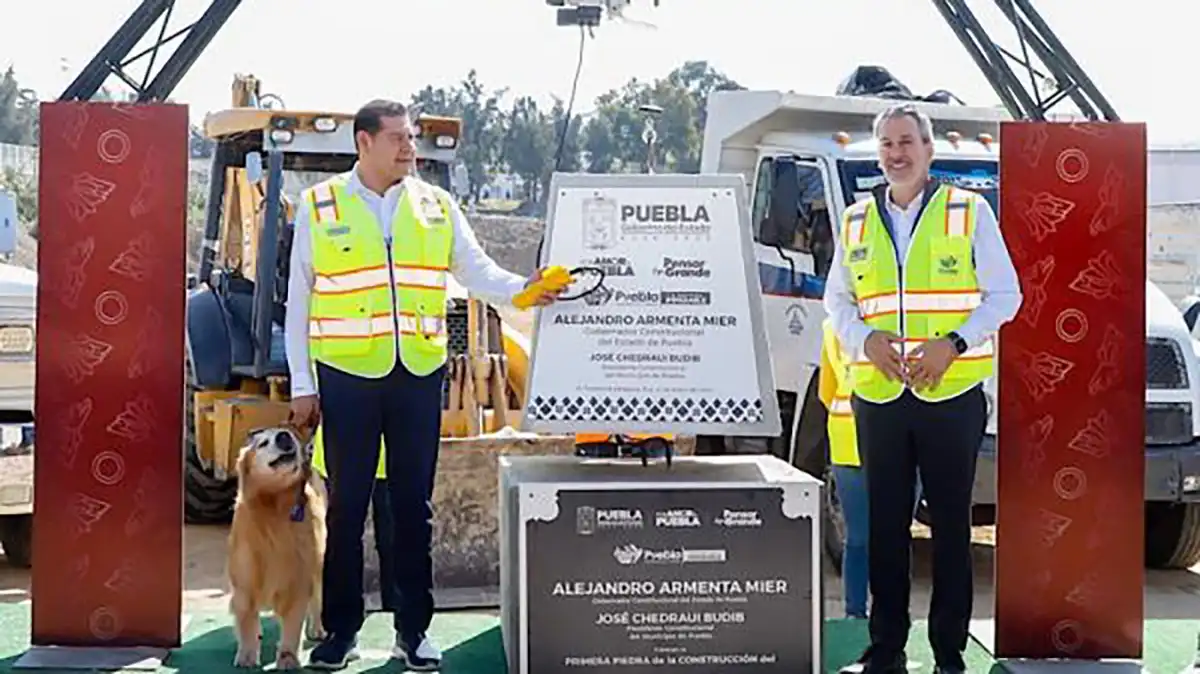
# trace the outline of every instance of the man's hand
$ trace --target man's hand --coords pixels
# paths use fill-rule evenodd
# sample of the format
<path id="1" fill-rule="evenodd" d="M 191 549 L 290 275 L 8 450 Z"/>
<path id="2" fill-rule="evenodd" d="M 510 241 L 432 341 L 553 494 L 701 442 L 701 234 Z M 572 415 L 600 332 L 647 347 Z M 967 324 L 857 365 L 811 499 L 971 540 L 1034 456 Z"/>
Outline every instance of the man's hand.
<path id="1" fill-rule="evenodd" d="M 546 306 L 553 303 L 563 291 L 565 289 L 561 288 L 556 290 L 547 288 L 541 288 L 539 294 L 534 301 L 534 306 Z M 542 279 L 542 271 L 538 268 L 527 280 L 524 287 L 528 288 Z"/>
<path id="2" fill-rule="evenodd" d="M 958 355 L 955 345 L 948 339 L 942 338 L 928 341 L 914 349 L 909 356 L 909 383 L 915 390 L 926 390 L 937 385 L 946 371 Z"/>
<path id="3" fill-rule="evenodd" d="M 899 336 L 889 332 L 878 330 L 874 330 L 867 338 L 864 345 L 865 355 L 884 375 L 890 381 L 905 380 L 904 363 L 899 353 L 892 345 L 902 341 Z"/>
<path id="4" fill-rule="evenodd" d="M 290 403 L 289 423 L 299 428 L 315 429 L 319 423 L 320 419 L 319 399 L 317 395 L 308 395 L 293 398 Z"/>

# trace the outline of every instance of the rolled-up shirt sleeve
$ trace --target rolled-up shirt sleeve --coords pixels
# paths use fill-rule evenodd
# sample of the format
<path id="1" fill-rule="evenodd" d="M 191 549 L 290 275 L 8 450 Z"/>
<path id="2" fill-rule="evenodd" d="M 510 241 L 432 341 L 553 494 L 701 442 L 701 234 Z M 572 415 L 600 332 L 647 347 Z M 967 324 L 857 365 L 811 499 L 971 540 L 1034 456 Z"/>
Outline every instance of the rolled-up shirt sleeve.
<path id="1" fill-rule="evenodd" d="M 976 276 L 981 295 L 981 301 L 957 331 L 970 348 L 978 346 L 996 334 L 1003 325 L 1015 317 L 1023 301 L 1019 279 L 1000 229 L 996 216 L 988 201 L 976 194 L 975 203 L 976 212 L 973 251 Z"/>
<path id="2" fill-rule="evenodd" d="M 832 261 L 824 289 L 823 305 L 832 322 L 834 330 L 844 347 L 851 353 L 861 353 L 866 340 L 873 330 L 862 318 L 857 299 L 851 288 L 848 269 L 844 262 L 843 236 L 840 229 L 835 244 Z"/>

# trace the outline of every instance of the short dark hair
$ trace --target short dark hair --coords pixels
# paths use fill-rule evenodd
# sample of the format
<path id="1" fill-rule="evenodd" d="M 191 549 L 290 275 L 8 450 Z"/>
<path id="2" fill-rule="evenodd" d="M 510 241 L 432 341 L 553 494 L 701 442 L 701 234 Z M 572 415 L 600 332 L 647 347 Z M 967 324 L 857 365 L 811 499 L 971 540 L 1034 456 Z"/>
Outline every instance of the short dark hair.
<path id="1" fill-rule="evenodd" d="M 354 136 L 360 131 L 364 131 L 373 136 L 382 128 L 382 119 L 388 117 L 407 117 L 409 108 L 400 102 L 383 99 L 375 99 L 362 106 L 355 114 L 353 124 Z"/>

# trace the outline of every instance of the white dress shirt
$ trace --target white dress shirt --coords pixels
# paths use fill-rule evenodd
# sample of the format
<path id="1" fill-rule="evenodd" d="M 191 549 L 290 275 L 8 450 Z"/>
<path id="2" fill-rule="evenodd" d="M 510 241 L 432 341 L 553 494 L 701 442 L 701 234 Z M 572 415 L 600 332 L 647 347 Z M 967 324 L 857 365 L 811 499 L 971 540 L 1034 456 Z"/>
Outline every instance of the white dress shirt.
<path id="1" fill-rule="evenodd" d="M 314 282 L 310 230 L 312 209 L 301 205 L 296 211 L 290 261 L 287 307 L 284 330 L 286 355 L 291 378 L 291 395 L 295 397 L 316 394 L 317 390 L 309 350 L 309 323 L 310 297 Z M 484 251 L 456 201 L 452 197 L 449 201 L 454 240 L 450 263 L 450 272 L 456 280 L 481 299 L 494 305 L 511 306 L 512 297 L 523 289 L 527 279 L 501 268 Z M 360 198 L 374 215 L 382 230 L 385 244 L 390 246 L 394 214 L 405 191 L 407 181 L 391 187 L 381 196 L 363 185 L 359 179 L 356 166 L 348 175 L 347 190 L 356 198 Z"/>
<path id="2" fill-rule="evenodd" d="M 973 192 L 975 199 L 975 224 L 972 240 L 974 264 L 982 301 L 957 331 L 971 349 L 982 344 L 1015 316 L 1023 301 L 1018 276 L 999 228 L 996 216 L 987 200 Z M 849 272 L 843 261 L 842 237 L 840 232 L 836 239 L 834 254 L 825 289 L 824 303 L 839 339 L 851 353 L 861 353 L 867 337 L 874 330 L 862 319 L 857 301 L 849 282 Z M 905 259 L 924 195 L 919 195 L 904 209 L 894 203 L 889 187 L 885 201 L 895 232 L 894 242 L 900 261 Z"/>

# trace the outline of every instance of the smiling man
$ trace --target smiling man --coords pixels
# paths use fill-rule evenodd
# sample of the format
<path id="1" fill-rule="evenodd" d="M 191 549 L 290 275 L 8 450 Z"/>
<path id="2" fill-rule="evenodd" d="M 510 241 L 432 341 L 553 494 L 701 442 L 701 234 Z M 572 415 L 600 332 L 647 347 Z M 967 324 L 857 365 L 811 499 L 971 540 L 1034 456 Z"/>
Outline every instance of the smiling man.
<path id="1" fill-rule="evenodd" d="M 340 669 L 357 656 L 357 635 L 364 622 L 362 537 L 377 472 L 381 440 L 386 440 L 385 468 L 392 527 L 390 558 L 400 595 L 394 654 L 411 670 L 428 671 L 440 668 L 441 653 L 427 636 L 434 610 L 431 551 L 432 525 L 431 501 L 440 440 L 443 380 L 448 356 L 446 312 L 448 275 L 452 275 L 476 296 L 496 305 L 511 306 L 512 297 L 541 277 L 538 271 L 528 280 L 501 269 L 481 247 L 455 200 L 445 190 L 422 180 L 417 173 L 415 131 L 404 104 L 377 99 L 360 108 L 352 122 L 358 157 L 353 169 L 303 191 L 294 229 L 285 324 L 286 353 L 291 377 L 291 421 L 299 426 L 320 427 L 331 496 L 324 567 L 322 623 L 329 636 L 312 651 L 310 669 Z M 555 293 L 544 292 L 536 301 L 540 305 L 554 301 Z M 381 530 L 381 545 L 389 538 Z"/>
<path id="2" fill-rule="evenodd" d="M 847 209 L 837 237 L 824 300 L 839 340 L 851 351 L 852 408 L 861 460 L 866 472 L 869 528 L 870 646 L 859 662 L 843 670 L 890 674 L 906 672 L 905 646 L 910 626 L 910 525 L 918 473 L 932 519 L 934 572 L 928 634 L 939 674 L 965 672 L 963 657 L 973 602 L 973 573 L 970 546 L 971 497 L 978 449 L 982 441 L 987 417 L 982 381 L 994 374 L 993 337 L 1002 325 L 1014 317 L 1021 303 L 1019 282 L 989 203 L 977 193 L 932 182 L 929 171 L 935 152 L 930 118 L 910 103 L 890 107 L 875 119 L 874 131 L 887 184 Z"/>

